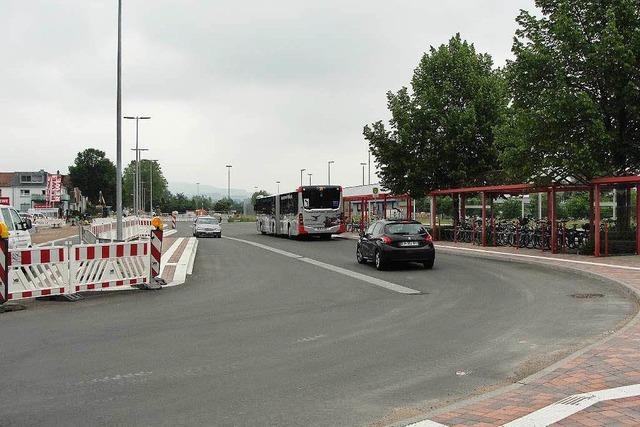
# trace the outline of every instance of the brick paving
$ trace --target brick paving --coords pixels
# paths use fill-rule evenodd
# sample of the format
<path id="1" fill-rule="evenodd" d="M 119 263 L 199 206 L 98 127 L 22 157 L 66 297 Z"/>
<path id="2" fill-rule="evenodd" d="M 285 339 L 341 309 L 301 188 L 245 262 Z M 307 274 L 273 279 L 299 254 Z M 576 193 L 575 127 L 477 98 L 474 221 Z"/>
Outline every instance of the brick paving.
<path id="1" fill-rule="evenodd" d="M 503 392 L 492 393 L 490 398 L 477 397 L 468 401 L 462 401 L 434 413 L 428 419 L 449 426 L 493 426 L 505 424 L 556 402 L 571 395 L 636 384 L 640 384 L 640 322 L 637 317 L 621 330 L 605 340 L 588 348 L 577 356 L 571 356 L 539 374 L 521 381 L 521 386 L 509 387 Z M 553 254 L 539 250 L 519 249 L 508 247 L 490 247 L 484 248 L 464 243 L 436 242 L 437 249 L 448 252 L 461 252 L 477 256 L 501 259 L 509 259 L 545 265 L 552 265 L 606 277 L 625 285 L 640 296 L 640 256 L 624 256 L 601 258 L 568 254 Z M 600 402 L 554 424 L 560 426 L 640 426 L 640 396 L 629 398 Z M 357 235 L 348 232 L 343 238 L 356 239 Z"/>

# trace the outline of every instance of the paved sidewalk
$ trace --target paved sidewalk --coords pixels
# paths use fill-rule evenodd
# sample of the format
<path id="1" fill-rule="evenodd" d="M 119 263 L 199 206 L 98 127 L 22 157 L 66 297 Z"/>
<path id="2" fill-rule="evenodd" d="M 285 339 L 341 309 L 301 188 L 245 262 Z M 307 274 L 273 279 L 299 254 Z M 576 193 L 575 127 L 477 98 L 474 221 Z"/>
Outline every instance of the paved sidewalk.
<path id="1" fill-rule="evenodd" d="M 515 426 L 537 426 L 550 425 L 567 426 L 640 425 L 640 376 L 640 322 L 637 316 L 615 334 L 568 357 L 535 374 L 505 388 L 442 408 L 427 416 L 428 420 L 417 422 L 415 426 L 492 426 L 508 424 Z M 624 285 L 636 299 L 640 293 L 640 256 L 625 256 L 601 258 L 568 254 L 553 254 L 539 250 L 519 249 L 508 247 L 490 247 L 484 248 L 465 243 L 436 242 L 436 248 L 441 251 L 488 258 L 509 259 L 519 262 L 542 264 L 548 267 L 573 269 L 582 274 L 601 276 Z M 595 392 L 620 387 L 619 393 L 612 393 L 613 399 L 600 399 Z M 357 239 L 357 235 L 348 232 L 340 238 Z M 585 393 L 585 395 L 563 400 L 570 396 Z M 630 397 L 616 398 L 619 394 Z"/>

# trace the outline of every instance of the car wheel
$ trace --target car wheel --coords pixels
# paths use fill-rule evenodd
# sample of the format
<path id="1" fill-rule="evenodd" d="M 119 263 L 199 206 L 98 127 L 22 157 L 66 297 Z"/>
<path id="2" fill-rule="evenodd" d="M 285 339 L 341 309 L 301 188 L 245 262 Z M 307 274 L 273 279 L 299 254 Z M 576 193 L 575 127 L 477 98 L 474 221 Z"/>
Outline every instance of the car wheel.
<path id="1" fill-rule="evenodd" d="M 366 262 L 366 260 L 362 254 L 360 245 L 358 245 L 356 251 L 356 258 L 358 263 L 361 264 L 365 264 Z"/>
<path id="2" fill-rule="evenodd" d="M 384 262 L 382 258 L 381 252 L 378 249 L 377 251 L 376 249 L 374 261 L 375 259 L 375 265 L 376 269 L 380 271 L 384 270 L 385 266 Z"/>
<path id="3" fill-rule="evenodd" d="M 433 257 L 428 260 L 424 262 L 423 263 L 424 268 L 427 269 L 432 269 L 434 265 L 435 258 Z"/>

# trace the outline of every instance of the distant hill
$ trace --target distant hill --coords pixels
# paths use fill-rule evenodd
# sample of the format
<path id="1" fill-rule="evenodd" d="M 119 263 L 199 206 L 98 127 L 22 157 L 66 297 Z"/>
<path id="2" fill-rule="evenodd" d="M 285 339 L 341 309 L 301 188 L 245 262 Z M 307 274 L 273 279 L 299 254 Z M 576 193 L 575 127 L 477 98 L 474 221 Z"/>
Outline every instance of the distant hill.
<path id="1" fill-rule="evenodd" d="M 198 187 L 195 183 L 173 182 L 169 182 L 168 187 L 173 194 L 182 193 L 190 197 L 198 194 Z M 200 195 L 208 196 L 215 200 L 221 199 L 227 197 L 227 188 L 216 187 L 201 183 L 199 186 Z M 237 189 L 231 188 L 230 192 L 232 200 L 242 201 L 252 196 L 248 191 L 241 189 Z"/>

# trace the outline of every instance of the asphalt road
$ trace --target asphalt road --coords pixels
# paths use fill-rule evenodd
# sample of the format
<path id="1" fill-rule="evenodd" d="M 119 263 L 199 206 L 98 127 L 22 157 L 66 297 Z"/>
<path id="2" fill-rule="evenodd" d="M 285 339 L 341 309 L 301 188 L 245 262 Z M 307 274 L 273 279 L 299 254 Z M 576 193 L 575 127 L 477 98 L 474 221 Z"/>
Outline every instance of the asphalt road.
<path id="1" fill-rule="evenodd" d="M 610 284 L 532 266 L 439 253 L 432 272 L 410 265 L 382 272 L 355 263 L 355 242 L 345 240 L 297 242 L 255 234 L 253 224 L 225 224 L 225 235 L 281 249 L 326 264 L 321 266 L 233 239 L 200 239 L 193 276 L 183 286 L 155 292 L 141 291 L 92 296 L 76 303 L 39 301 L 24 311 L 0 314 L 0 368 L 0 425 L 167 425 L 370 425 L 418 415 L 420 409 L 534 372 L 555 358 L 613 329 L 636 308 Z M 400 294 L 341 272 L 327 269 L 328 264 L 421 291 L 418 295 Z M 604 293 L 604 298 L 576 299 L 569 295 L 577 293 Z"/>

